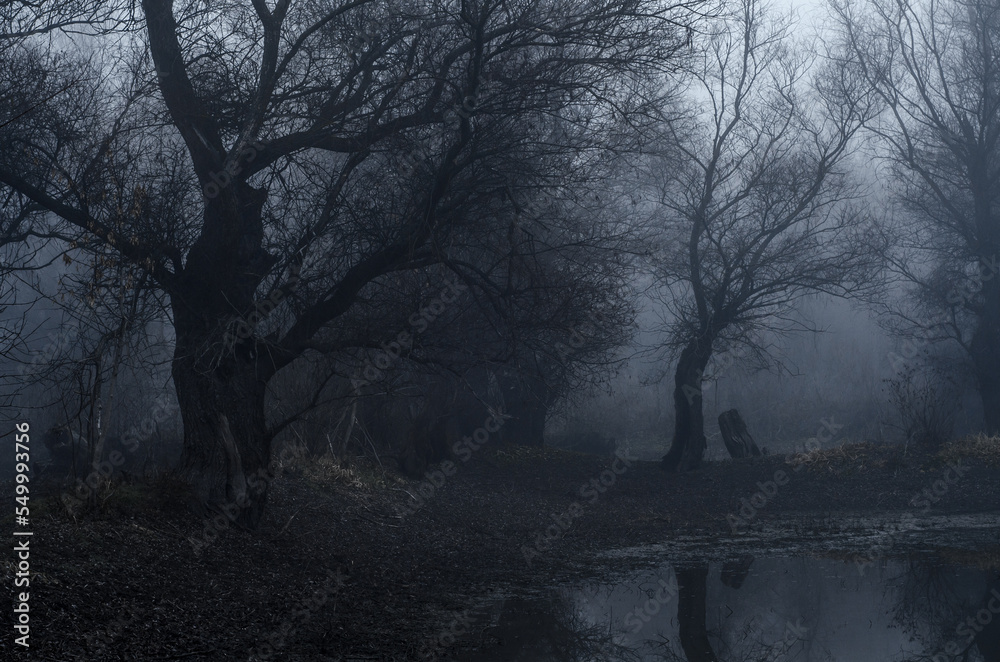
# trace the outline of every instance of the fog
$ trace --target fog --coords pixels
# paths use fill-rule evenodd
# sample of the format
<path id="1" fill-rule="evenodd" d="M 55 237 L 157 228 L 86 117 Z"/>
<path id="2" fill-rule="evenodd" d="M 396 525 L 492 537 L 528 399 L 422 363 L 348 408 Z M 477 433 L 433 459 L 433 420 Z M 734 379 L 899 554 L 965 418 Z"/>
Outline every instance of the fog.
<path id="1" fill-rule="evenodd" d="M 691 0 L 359 0 L 342 4 L 298 0 L 57 0 L 0 5 L 0 479 L 13 540 L 1 569 L 16 591 L 1 658 L 24 660 L 584 660 L 993 662 L 1000 659 L 997 504 L 1000 500 L 1000 8 L 995 0 Z"/>

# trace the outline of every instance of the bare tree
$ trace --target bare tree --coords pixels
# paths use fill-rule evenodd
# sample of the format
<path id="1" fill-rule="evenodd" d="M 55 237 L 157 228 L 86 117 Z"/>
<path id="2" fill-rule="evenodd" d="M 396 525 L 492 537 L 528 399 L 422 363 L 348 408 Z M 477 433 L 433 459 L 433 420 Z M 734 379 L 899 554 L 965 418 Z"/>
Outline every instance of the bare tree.
<path id="1" fill-rule="evenodd" d="M 58 32 L 78 32 L 92 34 L 112 29 L 121 23 L 131 3 L 122 1 L 88 0 L 51 0 L 44 2 L 33 2 L 29 0 L 9 0 L 0 5 L 0 42 L 6 42 L 6 45 L 35 36 Z"/>
<path id="2" fill-rule="evenodd" d="M 1000 433 L 1000 284 L 997 274 L 1000 240 L 997 206 L 1000 183 L 1000 3 L 984 0 L 941 2 L 866 1 L 833 3 L 840 28 L 843 64 L 879 96 L 885 112 L 870 128 L 899 185 L 900 218 L 888 225 L 895 242 L 888 256 L 894 272 L 913 289 L 912 305 L 894 308 L 900 329 L 916 337 L 920 345 L 941 341 L 956 342 L 968 355 L 982 402 L 986 431 Z"/>
<path id="3" fill-rule="evenodd" d="M 59 217 L 61 237 L 84 231 L 139 268 L 169 296 L 176 341 L 172 372 L 184 424 L 183 472 L 204 502 L 244 504 L 242 522 L 253 527 L 262 515 L 267 490 L 259 487 L 272 455 L 265 405 L 270 379 L 308 352 L 342 349 L 341 321 L 400 272 L 420 272 L 448 262 L 447 230 L 461 223 L 475 223 L 481 210 L 504 202 L 529 161 L 504 159 L 506 153 L 536 153 L 539 165 L 548 151 L 571 148 L 554 137 L 546 144 L 508 129 L 538 118 L 562 116 L 571 122 L 587 119 L 599 128 L 602 118 L 639 111 L 655 89 L 648 73 L 662 67 L 682 41 L 684 9 L 647 0 L 515 3 L 503 0 L 454 3 L 362 0 L 332 7 L 290 1 L 215 4 L 143 0 L 146 43 L 138 50 L 134 39 L 103 43 L 88 65 L 101 73 L 87 89 L 95 98 L 72 97 L 31 112 L 29 138 L 15 140 L 0 159 L 0 184 Z M 475 270 L 456 264 L 450 267 L 464 278 L 477 278 Z"/>
<path id="4" fill-rule="evenodd" d="M 477 282 L 470 283 L 471 299 L 475 302 L 452 328 L 458 332 L 446 340 L 455 350 L 495 367 L 502 383 L 505 413 L 510 417 L 503 430 L 503 439 L 516 443 L 542 446 L 545 423 L 554 404 L 572 394 L 604 382 L 621 362 L 620 349 L 630 338 L 634 328 L 635 304 L 630 282 L 635 271 L 635 258 L 640 229 L 628 204 L 608 184 L 608 168 L 600 167 L 591 170 L 593 179 L 586 188 L 577 181 L 560 183 L 561 196 L 550 195 L 545 205 L 530 201 L 495 226 L 498 231 L 476 239 L 481 248 L 474 254 L 489 256 Z"/>
<path id="5" fill-rule="evenodd" d="M 58 0 L 42 3 L 16 0 L 0 4 L 0 134 L 5 147 L 12 146 L 11 137 L 28 130 L 26 119 L 72 89 L 80 80 L 75 76 L 80 70 L 65 62 L 44 61 L 42 41 L 70 33 L 97 35 L 112 29 L 117 25 L 124 3 L 89 0 Z M 28 316 L 40 301 L 36 291 L 18 286 L 15 271 L 41 271 L 46 265 L 45 246 L 50 237 L 43 221 L 47 211 L 16 190 L 6 188 L 0 192 L 0 358 L 14 362 L 28 349 L 27 340 L 34 329 L 28 324 Z M 2 397 L 7 405 L 11 403 L 20 391 L 20 382 L 5 374 Z"/>
<path id="6" fill-rule="evenodd" d="M 416 273 L 395 273 L 389 287 L 383 287 L 339 320 L 341 345 L 353 336 L 353 346 L 327 356 L 328 367 L 312 372 L 317 385 L 325 381 L 326 393 L 317 399 L 308 386 L 297 390 L 296 404 L 283 394 L 283 419 L 292 425 L 297 415 L 317 419 L 310 411 L 335 405 L 320 416 L 337 422 L 348 416 L 366 430 L 378 429 L 377 445 L 396 455 L 404 436 L 382 420 L 387 406 L 406 411 L 406 404 L 389 400 L 409 400 L 422 411 L 420 416 L 456 422 L 465 435 L 480 427 L 488 413 L 503 414 L 504 424 L 492 440 L 541 446 L 546 421 L 554 404 L 605 381 L 622 361 L 619 348 L 631 337 L 635 307 L 630 281 L 634 273 L 639 230 L 630 204 L 612 189 L 606 163 L 594 163 L 583 187 L 579 159 L 587 143 L 580 141 L 581 151 L 560 156 L 565 167 L 545 166 L 555 180 L 544 198 L 536 192 L 510 206 L 482 210 L 475 224 L 456 224 L 442 240 L 449 245 L 447 263 Z M 576 160 L 576 178 L 560 175 Z M 361 428 L 339 425 L 337 429 L 361 432 Z M 371 401 L 356 409 L 357 396 Z M 334 374 L 337 370 L 352 376 L 347 380 Z M 447 303 L 434 295 L 445 290 Z M 302 382 L 302 371 L 296 369 L 296 382 Z"/>
<path id="7" fill-rule="evenodd" d="M 868 285 L 874 266 L 863 213 L 847 204 L 856 193 L 846 174 L 852 139 L 870 113 L 870 104 L 840 102 L 840 92 L 857 84 L 842 71 L 824 67 L 792 39 L 790 19 L 772 17 L 767 7 L 756 0 L 742 0 L 734 14 L 720 19 L 688 75 L 689 118 L 668 124 L 668 145 L 676 145 L 677 153 L 655 163 L 656 193 L 663 230 L 662 246 L 653 269 L 664 296 L 668 336 L 667 349 L 679 354 L 674 374 L 675 429 L 671 448 L 663 460 L 665 470 L 687 470 L 698 466 L 706 448 L 702 407 L 702 379 L 713 354 L 741 345 L 760 358 L 767 355 L 762 333 L 802 327 L 791 314 L 795 300 L 815 291 L 845 296 Z"/>

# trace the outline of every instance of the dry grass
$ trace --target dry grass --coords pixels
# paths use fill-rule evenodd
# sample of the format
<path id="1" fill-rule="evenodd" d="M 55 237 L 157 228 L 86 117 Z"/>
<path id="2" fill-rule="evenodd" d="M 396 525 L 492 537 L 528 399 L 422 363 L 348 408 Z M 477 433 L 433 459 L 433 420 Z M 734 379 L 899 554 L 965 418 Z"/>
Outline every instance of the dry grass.
<path id="1" fill-rule="evenodd" d="M 863 471 L 885 467 L 889 459 L 884 447 L 877 446 L 869 442 L 854 442 L 827 449 L 815 449 L 811 451 L 794 455 L 786 460 L 786 464 L 796 467 L 801 465 L 814 470 L 824 469 L 832 473 L 841 473 L 848 470 Z"/>
<path id="2" fill-rule="evenodd" d="M 945 462 L 955 461 L 961 459 L 968 459 L 989 466 L 1000 466 L 1000 436 L 990 436 L 980 433 L 946 443 L 937 454 Z"/>
<path id="3" fill-rule="evenodd" d="M 306 481 L 315 485 L 335 485 L 358 489 L 370 490 L 384 488 L 396 478 L 388 474 L 378 466 L 364 460 L 357 460 L 348 465 L 343 464 L 340 460 L 329 455 L 317 457 L 299 457 L 289 463 L 290 466 L 283 467 L 284 471 L 293 475 L 301 475 Z"/>
<path id="4" fill-rule="evenodd" d="M 903 462 L 903 447 L 878 445 L 868 442 L 856 442 L 826 449 L 818 449 L 792 456 L 785 462 L 793 467 L 803 465 L 814 470 L 825 470 L 838 475 L 851 470 L 861 472 L 895 466 Z M 1000 436 L 988 436 L 983 433 L 948 442 L 933 456 L 932 463 L 938 461 L 945 463 L 963 459 L 987 466 L 1000 466 Z M 911 447 L 911 453 L 919 450 Z"/>

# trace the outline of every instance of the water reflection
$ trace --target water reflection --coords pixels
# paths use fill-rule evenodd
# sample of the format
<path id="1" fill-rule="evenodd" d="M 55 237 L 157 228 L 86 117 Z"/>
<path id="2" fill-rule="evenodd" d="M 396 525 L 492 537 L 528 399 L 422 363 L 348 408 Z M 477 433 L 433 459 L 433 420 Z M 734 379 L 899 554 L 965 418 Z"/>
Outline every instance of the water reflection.
<path id="1" fill-rule="evenodd" d="M 497 661 L 671 660 L 693 662 L 866 662 L 1000 662 L 1000 577 L 996 572 L 944 563 L 931 557 L 883 562 L 860 572 L 856 563 L 819 558 L 743 558 L 724 563 L 686 562 L 637 573 L 619 581 L 560 587 L 541 597 L 507 599 L 494 605 L 482 636 L 458 659 L 470 662 Z"/>

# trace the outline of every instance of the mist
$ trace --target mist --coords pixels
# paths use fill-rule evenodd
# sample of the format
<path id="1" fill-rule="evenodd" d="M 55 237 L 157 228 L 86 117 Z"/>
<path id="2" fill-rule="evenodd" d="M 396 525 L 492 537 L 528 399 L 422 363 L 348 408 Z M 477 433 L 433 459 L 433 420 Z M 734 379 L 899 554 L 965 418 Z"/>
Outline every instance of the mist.
<path id="1" fill-rule="evenodd" d="M 1000 5 L 992 1 L 590 0 L 363 0 L 347 3 L 57 0 L 0 7 L 0 491 L 9 502 L 10 555 L 1 572 L 14 589 L 4 660 L 164 660 L 873 660 L 959 662 L 1000 660 L 997 505 L 1000 494 L 1000 59 Z"/>

